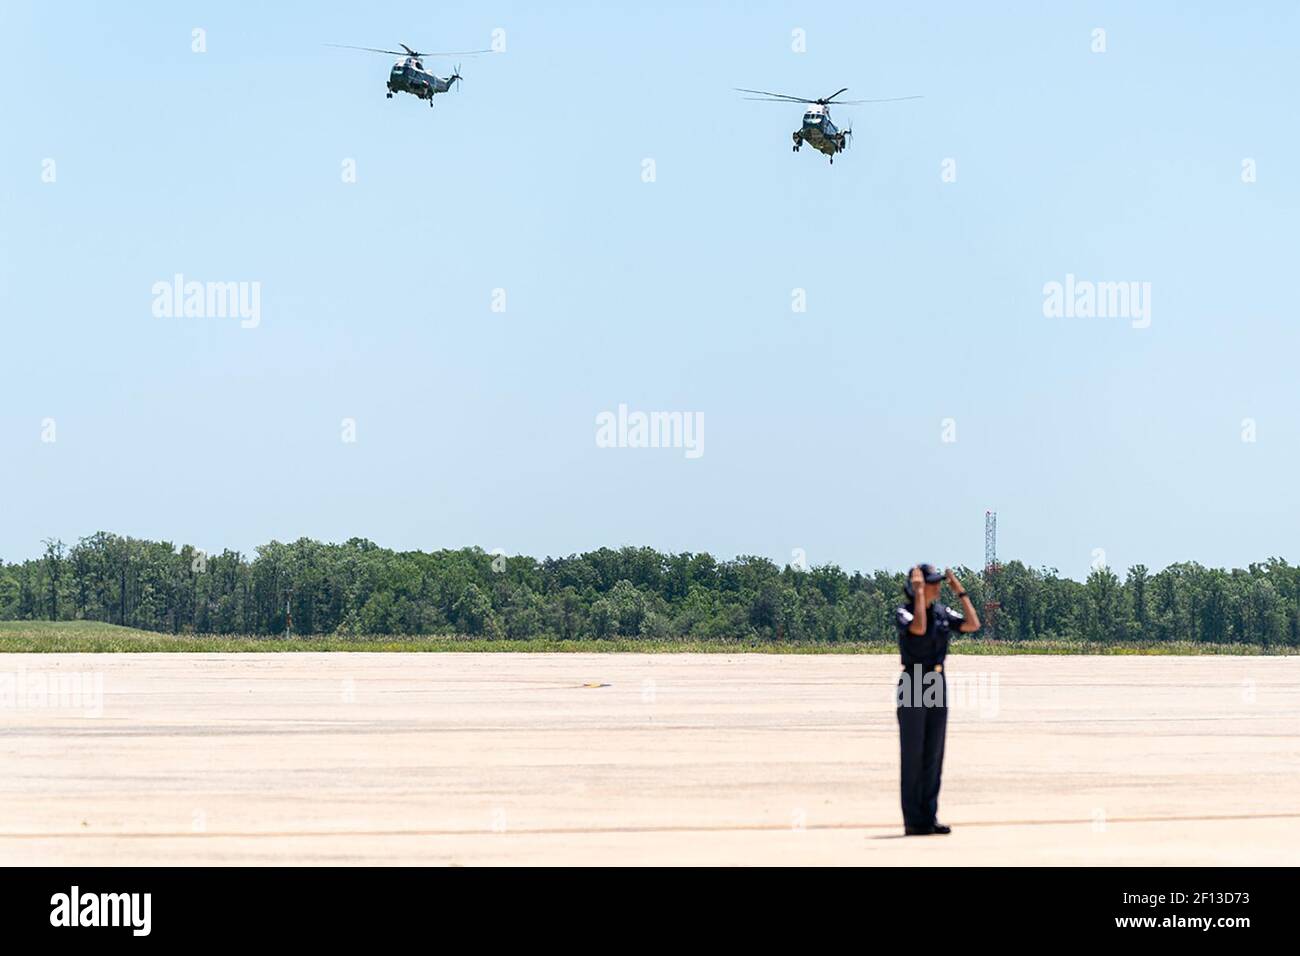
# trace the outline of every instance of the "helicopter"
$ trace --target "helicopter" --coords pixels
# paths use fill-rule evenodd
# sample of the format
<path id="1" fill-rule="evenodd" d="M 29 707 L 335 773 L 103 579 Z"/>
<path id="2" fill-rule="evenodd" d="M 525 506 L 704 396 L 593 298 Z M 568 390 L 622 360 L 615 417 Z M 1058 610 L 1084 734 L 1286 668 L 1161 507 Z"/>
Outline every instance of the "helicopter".
<path id="1" fill-rule="evenodd" d="M 884 99 L 842 101 L 835 99 L 849 89 L 843 88 L 827 97 L 811 99 L 764 91 L 736 88 L 738 92 L 756 94 L 743 98 L 751 100 L 784 103 L 802 103 L 807 105 L 801 128 L 793 132 L 793 151 L 797 153 L 804 142 L 827 155 L 832 165 L 836 153 L 845 151 L 851 142 L 852 128 L 838 129 L 831 120 L 830 106 L 891 102 L 923 98 L 919 95 Z"/>
<path id="2" fill-rule="evenodd" d="M 422 61 L 425 57 L 473 55 L 493 52 L 488 50 L 464 51 L 460 53 L 423 53 L 399 43 L 403 51 L 396 51 L 336 44 L 325 44 L 335 47 L 394 55 L 400 58 L 391 69 L 387 84 L 386 97 L 390 99 L 398 92 L 410 93 L 423 100 L 427 100 L 432 109 L 435 94 L 448 92 L 454 84 L 458 87 L 462 79 L 459 63 L 448 77 L 441 78 L 426 70 Z"/>

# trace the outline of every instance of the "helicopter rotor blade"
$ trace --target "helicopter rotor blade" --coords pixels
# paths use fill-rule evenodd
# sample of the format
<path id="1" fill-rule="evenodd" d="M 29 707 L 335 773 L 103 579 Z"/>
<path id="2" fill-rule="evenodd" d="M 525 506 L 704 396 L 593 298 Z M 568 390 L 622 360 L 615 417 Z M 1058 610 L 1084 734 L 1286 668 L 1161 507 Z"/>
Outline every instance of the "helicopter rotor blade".
<path id="1" fill-rule="evenodd" d="M 393 50 L 327 43 L 326 46 L 372 52 L 402 57 L 411 57 L 415 58 L 439 56 L 458 56 L 487 54 L 495 51 L 488 49 L 471 51 L 433 52 L 422 52 L 413 50 L 404 44 L 398 44 L 404 49 L 400 50 Z"/>
<path id="2" fill-rule="evenodd" d="M 478 55 L 495 52 L 490 49 L 481 49 L 483 50 L 467 51 L 433 52 L 421 52 L 415 55 L 422 57 L 432 57 Z"/>
<path id="3" fill-rule="evenodd" d="M 742 88 L 734 88 L 739 92 L 753 94 L 742 98 L 748 100 L 778 102 L 793 102 L 811 104 L 844 106 L 903 101 L 924 98 L 920 95 L 887 98 L 854 100 L 838 100 L 837 97 L 849 89 L 843 88 L 827 97 L 812 99 L 798 97 L 790 95 Z"/>
<path id="4" fill-rule="evenodd" d="M 836 101 L 834 105 L 855 105 L 894 102 L 924 98 L 924 95 L 909 96 L 890 98 L 861 100 L 845 101 Z"/>
<path id="5" fill-rule="evenodd" d="M 767 91 L 754 90 L 742 88 L 733 88 L 739 92 L 757 94 L 758 96 L 771 98 L 777 101 L 795 102 L 804 103 L 814 103 L 819 101 L 810 99 L 797 97 L 785 94 L 774 93 Z M 745 97 L 746 100 L 752 97 Z"/>
<path id="6" fill-rule="evenodd" d="M 381 49 L 339 44 L 327 43 L 326 46 L 372 52 L 398 56 L 405 56 L 409 54 L 400 51 L 387 50 Z"/>

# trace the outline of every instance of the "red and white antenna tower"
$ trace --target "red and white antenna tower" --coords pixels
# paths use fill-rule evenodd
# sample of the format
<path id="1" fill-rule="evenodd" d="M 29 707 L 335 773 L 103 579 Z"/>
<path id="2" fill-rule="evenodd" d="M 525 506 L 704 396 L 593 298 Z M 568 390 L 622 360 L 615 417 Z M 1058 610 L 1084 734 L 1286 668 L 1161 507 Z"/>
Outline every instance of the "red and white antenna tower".
<path id="1" fill-rule="evenodd" d="M 996 550 L 996 540 L 997 518 L 996 512 L 988 510 L 985 515 L 985 564 L 984 571 L 985 609 L 984 629 L 989 638 L 996 638 L 996 614 L 1001 605 L 997 598 L 997 588 L 998 566 Z"/>

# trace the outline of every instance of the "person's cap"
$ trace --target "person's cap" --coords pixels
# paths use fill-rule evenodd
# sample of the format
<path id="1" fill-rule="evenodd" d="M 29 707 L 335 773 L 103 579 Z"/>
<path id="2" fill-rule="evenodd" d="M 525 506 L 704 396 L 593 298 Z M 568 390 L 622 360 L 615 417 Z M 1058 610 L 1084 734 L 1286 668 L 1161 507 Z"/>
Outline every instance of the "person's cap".
<path id="1" fill-rule="evenodd" d="M 924 581 L 930 585 L 944 580 L 945 575 L 932 565 L 927 563 L 922 563 L 916 566 L 922 572 Z M 911 569 L 903 580 L 903 592 L 910 599 L 915 598 L 911 577 Z"/>
<path id="2" fill-rule="evenodd" d="M 945 575 L 941 571 L 930 564 L 926 563 L 922 563 L 917 566 L 922 572 L 926 583 L 937 583 L 945 580 Z"/>

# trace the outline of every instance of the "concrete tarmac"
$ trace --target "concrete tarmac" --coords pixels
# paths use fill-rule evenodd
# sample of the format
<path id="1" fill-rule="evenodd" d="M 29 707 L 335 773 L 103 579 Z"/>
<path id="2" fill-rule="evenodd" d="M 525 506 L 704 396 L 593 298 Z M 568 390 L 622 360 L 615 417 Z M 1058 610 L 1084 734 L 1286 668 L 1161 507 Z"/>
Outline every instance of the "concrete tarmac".
<path id="1" fill-rule="evenodd" d="M 0 655 L 0 864 L 89 865 L 363 864 L 1086 865 L 1300 864 L 1300 657 L 950 657 L 951 714 L 939 816 L 955 828 L 950 837 L 901 836 L 894 687 L 900 668 L 894 656 L 621 654 L 270 653 L 266 654 Z"/>

